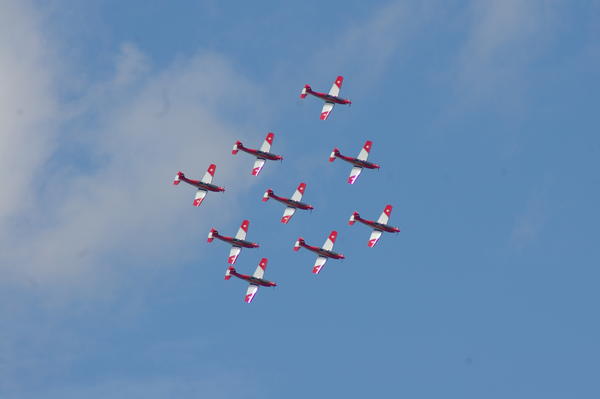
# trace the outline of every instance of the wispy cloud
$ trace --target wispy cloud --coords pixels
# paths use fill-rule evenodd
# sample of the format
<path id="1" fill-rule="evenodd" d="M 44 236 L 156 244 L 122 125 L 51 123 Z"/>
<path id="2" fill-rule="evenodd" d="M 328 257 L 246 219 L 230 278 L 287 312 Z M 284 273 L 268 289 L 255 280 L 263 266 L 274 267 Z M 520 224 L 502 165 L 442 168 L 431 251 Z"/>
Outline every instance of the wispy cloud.
<path id="1" fill-rule="evenodd" d="M 15 6 L 17 15 L 1 14 L 5 18 L 28 29 L 22 47 L 1 46 L 0 59 L 9 64 L 4 75 L 13 97 L 4 99 L 1 170 L 3 180 L 10 184 L 0 206 L 4 222 L 1 226 L 0 263 L 5 280 L 28 281 L 41 287 L 50 285 L 86 287 L 86 283 L 111 274 L 111 263 L 156 264 L 171 257 L 203 229 L 196 223 L 181 223 L 192 215 L 209 224 L 217 207 L 234 208 L 236 196 L 248 183 L 233 180 L 229 150 L 240 129 L 249 119 L 264 117 L 261 89 L 246 79 L 219 54 L 205 53 L 177 60 L 164 70 L 155 70 L 145 55 L 132 44 L 124 44 L 116 55 L 114 76 L 107 81 L 87 85 L 77 99 L 69 103 L 57 100 L 59 91 L 50 84 L 59 64 L 57 56 L 46 63 L 46 46 L 40 44 L 44 34 L 28 10 Z M 199 210 L 191 206 L 194 190 L 186 185 L 175 187 L 169 184 L 178 169 L 193 177 L 201 176 L 211 162 L 217 163 L 216 182 L 227 187 L 227 193 L 210 195 Z M 252 102 L 243 94 L 253 92 Z M 16 57 L 18 51 L 26 53 L 27 57 Z"/>
<path id="2" fill-rule="evenodd" d="M 468 102 L 480 100 L 485 97 L 496 98 L 507 95 L 517 101 L 526 89 L 527 75 L 524 71 L 542 54 L 557 33 L 556 24 L 561 7 L 559 3 L 537 0 L 524 2 L 516 0 L 489 2 L 471 2 L 467 8 L 464 17 L 466 26 L 465 39 L 457 54 L 457 61 L 455 66 L 456 82 L 461 98 Z"/>
<path id="3" fill-rule="evenodd" d="M 51 46 L 38 27 L 40 16 L 26 2 L 8 1 L 0 5 L 0 80 L 0 127 L 0 179 L 3 183 L 2 195 L 0 199 L 0 240 L 5 241 L 8 233 L 6 226 L 14 222 L 15 213 L 36 200 L 32 184 L 35 175 L 52 152 L 55 142 L 58 119 L 57 115 L 58 105 L 54 80 L 57 69 L 56 59 Z"/>

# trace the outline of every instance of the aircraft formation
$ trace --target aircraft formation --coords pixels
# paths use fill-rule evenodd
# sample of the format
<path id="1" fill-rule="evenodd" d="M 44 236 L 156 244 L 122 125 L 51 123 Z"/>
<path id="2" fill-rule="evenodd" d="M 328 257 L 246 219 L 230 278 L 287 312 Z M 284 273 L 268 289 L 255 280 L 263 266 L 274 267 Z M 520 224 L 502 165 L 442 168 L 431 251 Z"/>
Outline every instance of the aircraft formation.
<path id="1" fill-rule="evenodd" d="M 269 259 L 262 258 L 254 273 L 250 275 L 238 273 L 234 266 L 243 248 L 258 248 L 259 244 L 246 240 L 250 222 L 244 219 L 234 237 L 222 235 L 214 228 L 209 231 L 207 241 L 210 243 L 217 239 L 229 244 L 231 248 L 227 260 L 228 266 L 225 273 L 225 281 L 234 276 L 249 283 L 244 299 L 246 303 L 251 303 L 260 286 L 267 287 L 278 286 L 275 282 L 263 279 Z M 293 247 L 294 252 L 303 248 L 316 254 L 317 258 L 311 272 L 317 275 L 325 265 L 328 259 L 344 259 L 345 255 L 332 251 L 338 235 L 335 230 L 330 232 L 324 244 L 320 247 L 307 244 L 302 237 L 298 238 Z M 257 177 L 268 160 L 283 160 L 282 156 L 270 152 L 275 137 L 274 133 L 269 132 L 259 149 L 246 148 L 242 142 L 238 141 L 233 145 L 232 156 L 241 151 L 256 157 L 250 174 Z M 380 165 L 367 161 L 373 144 L 367 139 L 356 158 L 342 154 L 338 148 L 334 148 L 328 160 L 332 162 L 338 158 L 353 165 L 346 183 L 355 184 L 363 169 L 379 169 Z M 209 192 L 224 192 L 225 188 L 216 185 L 212 183 L 216 170 L 216 164 L 210 164 L 204 176 L 199 180 L 188 179 L 180 170 L 175 177 L 172 184 L 177 185 L 182 181 L 197 188 L 192 206 L 199 207 Z M 401 230 L 388 224 L 393 205 L 387 205 L 376 221 L 364 219 L 356 211 L 349 217 L 349 226 L 359 222 L 371 228 L 372 232 L 367 243 L 368 247 L 374 247 L 384 232 L 397 233 Z M 344 80 L 343 76 L 338 76 L 328 93 L 315 92 L 308 84 L 301 91 L 300 98 L 304 100 L 309 94 L 324 101 L 320 116 L 320 120 L 327 120 L 336 104 L 351 104 L 350 100 L 341 98 L 339 94 Z M 280 222 L 287 225 L 297 210 L 312 210 L 314 207 L 301 201 L 307 185 L 302 181 L 289 199 L 275 194 L 272 189 L 266 189 L 262 201 L 267 202 L 270 198 L 286 205 Z"/>

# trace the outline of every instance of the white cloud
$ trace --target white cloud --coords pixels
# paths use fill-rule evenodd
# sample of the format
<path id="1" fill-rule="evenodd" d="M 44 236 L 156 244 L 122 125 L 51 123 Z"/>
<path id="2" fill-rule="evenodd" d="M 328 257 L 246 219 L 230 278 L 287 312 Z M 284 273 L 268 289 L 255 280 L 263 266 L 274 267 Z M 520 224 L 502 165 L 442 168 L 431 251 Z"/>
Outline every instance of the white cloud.
<path id="1" fill-rule="evenodd" d="M 13 218 L 17 212 L 33 200 L 35 190 L 32 184 L 41 166 L 49 157 L 55 144 L 58 104 L 53 80 L 56 69 L 52 47 L 38 29 L 40 16 L 25 2 L 7 0 L 0 3 L 0 176 L 3 186 L 0 202 L 0 241 L 4 241 L 9 231 L 7 226 L 15 222 Z"/>
<path id="2" fill-rule="evenodd" d="M 390 64 L 390 60 L 398 51 L 414 34 L 417 28 L 424 27 L 431 16 L 431 9 L 420 2 L 410 1 L 392 1 L 382 6 L 373 7 L 372 15 L 360 16 L 338 35 L 327 39 L 323 44 L 322 48 L 314 58 L 317 59 L 326 60 L 327 70 L 345 71 L 356 76 L 360 76 L 360 80 L 365 85 L 370 85 L 373 81 L 381 78 Z"/>
<path id="3" fill-rule="evenodd" d="M 0 226 L 0 267 L 5 279 L 31 283 L 43 289 L 77 287 L 83 292 L 98 279 L 111 280 L 115 268 L 128 264 L 152 266 L 172 263 L 173 258 L 186 259 L 179 251 L 204 236 L 209 223 L 214 222 L 218 208 L 221 223 L 234 214 L 238 196 L 250 183 L 233 178 L 229 148 L 251 119 L 266 117 L 260 89 L 242 76 L 221 56 L 207 53 L 177 60 L 165 70 L 155 71 L 147 58 L 132 44 L 124 44 L 116 56 L 114 77 L 108 81 L 88 85 L 78 99 L 70 103 L 60 102 L 58 90 L 50 83 L 59 72 L 57 59 L 51 57 L 40 43 L 44 33 L 29 10 L 15 6 L 16 15 L 0 14 L 25 35 L 24 44 L 0 46 L 0 57 L 11 97 L 4 99 L 0 168 L 3 180 L 10 183 L 0 205 L 0 214 L 5 222 Z M 171 181 L 178 169 L 193 177 L 200 177 L 212 161 L 218 165 L 215 182 L 226 187 L 226 193 L 210 193 L 200 209 L 191 206 L 195 190 L 188 185 L 172 186 Z M 19 51 L 27 56 L 17 58 Z M 60 121 L 54 115 L 64 115 Z"/>
<path id="4" fill-rule="evenodd" d="M 473 101 L 479 101 L 482 97 L 497 98 L 506 95 L 511 97 L 511 102 L 518 103 L 522 94 L 526 91 L 527 81 L 525 70 L 534 59 L 544 52 L 556 33 L 556 16 L 560 13 L 558 3 L 536 0 L 524 2 L 517 0 L 507 0 L 505 1 L 479 2 L 475 1 L 470 3 L 465 18 L 467 36 L 459 52 L 455 67 L 458 89 L 461 97 Z"/>

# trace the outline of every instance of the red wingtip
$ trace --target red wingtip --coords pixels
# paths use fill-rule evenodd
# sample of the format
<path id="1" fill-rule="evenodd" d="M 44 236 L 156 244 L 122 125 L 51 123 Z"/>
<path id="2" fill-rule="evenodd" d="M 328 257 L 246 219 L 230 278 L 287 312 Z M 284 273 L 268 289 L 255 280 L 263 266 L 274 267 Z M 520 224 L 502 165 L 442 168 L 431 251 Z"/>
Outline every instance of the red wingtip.
<path id="1" fill-rule="evenodd" d="M 259 264 L 259 267 L 260 265 L 261 269 L 266 270 L 267 265 L 268 261 L 268 259 L 266 258 L 262 258 Z"/>
<path id="2" fill-rule="evenodd" d="M 337 231 L 332 231 L 329 236 L 329 239 L 333 242 L 335 243 L 336 239 L 338 234 Z"/>
<path id="3" fill-rule="evenodd" d="M 207 171 L 210 175 L 214 177 L 215 172 L 216 170 L 216 166 L 215 164 L 211 164 L 207 170 Z"/>

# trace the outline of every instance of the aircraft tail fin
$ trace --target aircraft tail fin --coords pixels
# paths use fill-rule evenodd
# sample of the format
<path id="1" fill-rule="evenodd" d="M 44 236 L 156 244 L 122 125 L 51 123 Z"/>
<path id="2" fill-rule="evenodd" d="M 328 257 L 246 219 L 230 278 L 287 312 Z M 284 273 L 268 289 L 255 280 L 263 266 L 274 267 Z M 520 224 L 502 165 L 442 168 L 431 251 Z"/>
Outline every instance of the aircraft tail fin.
<path id="1" fill-rule="evenodd" d="M 236 141 L 236 142 L 233 147 L 232 151 L 232 155 L 236 155 L 238 151 L 239 147 L 243 146 L 241 145 L 243 144 L 239 141 Z"/>
<path id="2" fill-rule="evenodd" d="M 299 238 L 298 238 L 294 245 L 293 251 L 299 251 L 299 250 L 304 243 L 304 239 L 301 237 Z"/>
<path id="3" fill-rule="evenodd" d="M 235 272 L 235 268 L 233 266 L 229 266 L 226 271 L 224 279 L 227 280 L 229 280 L 231 277 L 231 273 L 234 272 Z"/>
<path id="4" fill-rule="evenodd" d="M 329 162 L 333 162 L 339 154 L 339 150 L 338 148 L 334 148 L 331 153 L 329 158 Z"/>
<path id="5" fill-rule="evenodd" d="M 349 225 L 353 225 L 360 216 L 358 212 L 353 212 L 353 213 L 350 217 L 349 221 Z"/>
<path id="6" fill-rule="evenodd" d="M 209 232 L 207 242 L 211 243 L 214 239 L 215 236 L 219 234 L 218 233 L 216 229 L 212 228 L 211 229 Z"/>
<path id="7" fill-rule="evenodd" d="M 263 196 L 262 201 L 265 202 L 269 200 L 271 194 L 273 194 L 273 193 L 272 189 L 267 189 L 269 190 L 266 190 Z"/>
<path id="8" fill-rule="evenodd" d="M 178 185 L 180 182 L 182 177 L 184 177 L 184 175 L 180 170 L 176 175 L 173 181 L 173 185 Z"/>
<path id="9" fill-rule="evenodd" d="M 300 96 L 301 99 L 304 99 L 307 95 L 310 90 L 311 92 L 311 88 L 310 85 L 306 84 L 302 90 Z"/>

